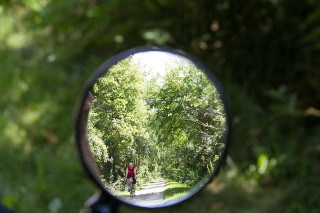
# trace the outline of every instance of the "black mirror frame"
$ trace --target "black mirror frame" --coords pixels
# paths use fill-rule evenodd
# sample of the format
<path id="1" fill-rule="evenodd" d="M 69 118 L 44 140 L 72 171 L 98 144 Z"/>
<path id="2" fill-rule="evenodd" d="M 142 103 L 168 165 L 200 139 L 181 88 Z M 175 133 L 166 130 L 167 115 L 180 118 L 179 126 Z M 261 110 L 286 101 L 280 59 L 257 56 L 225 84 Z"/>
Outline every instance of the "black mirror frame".
<path id="1" fill-rule="evenodd" d="M 188 200 L 193 197 L 209 184 L 218 174 L 222 164 L 225 161 L 230 144 L 231 128 L 231 119 L 226 97 L 225 93 L 221 84 L 211 70 L 209 69 L 203 64 L 196 59 L 180 51 L 165 47 L 159 47 L 142 46 L 126 50 L 115 55 L 106 61 L 95 70 L 86 83 L 83 89 L 75 109 L 75 133 L 76 143 L 82 165 L 89 177 L 97 186 L 101 191 L 104 202 L 109 202 L 111 205 L 116 206 L 121 203 L 133 207 L 147 209 L 156 209 L 169 207 L 178 205 Z M 100 178 L 95 175 L 93 170 L 90 166 L 90 163 L 86 157 L 81 142 L 82 138 L 87 137 L 86 130 L 87 119 L 85 120 L 80 113 L 83 111 L 84 100 L 85 101 L 88 93 L 97 79 L 106 74 L 110 68 L 119 62 L 134 54 L 145 52 L 149 52 L 150 51 L 157 51 L 169 53 L 177 55 L 187 59 L 194 63 L 194 64 L 198 69 L 202 70 L 215 86 L 219 94 L 223 104 L 226 116 L 226 131 L 224 139 L 225 148 L 215 166 L 213 173 L 209 176 L 207 181 L 200 187 L 195 190 L 179 202 L 165 206 L 147 207 L 139 206 L 128 203 L 118 198 L 107 191 L 100 180 Z"/>

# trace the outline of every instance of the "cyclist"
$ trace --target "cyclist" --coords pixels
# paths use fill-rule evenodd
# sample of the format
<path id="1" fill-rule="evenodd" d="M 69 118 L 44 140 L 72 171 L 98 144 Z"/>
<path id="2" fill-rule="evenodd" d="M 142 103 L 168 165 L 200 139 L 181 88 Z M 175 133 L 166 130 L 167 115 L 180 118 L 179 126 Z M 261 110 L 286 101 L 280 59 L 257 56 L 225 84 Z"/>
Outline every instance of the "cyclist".
<path id="1" fill-rule="evenodd" d="M 129 163 L 129 165 L 126 169 L 126 180 L 128 184 L 129 187 L 131 180 L 129 179 L 132 179 L 132 183 L 133 191 L 135 191 L 136 181 L 136 168 L 133 163 Z"/>

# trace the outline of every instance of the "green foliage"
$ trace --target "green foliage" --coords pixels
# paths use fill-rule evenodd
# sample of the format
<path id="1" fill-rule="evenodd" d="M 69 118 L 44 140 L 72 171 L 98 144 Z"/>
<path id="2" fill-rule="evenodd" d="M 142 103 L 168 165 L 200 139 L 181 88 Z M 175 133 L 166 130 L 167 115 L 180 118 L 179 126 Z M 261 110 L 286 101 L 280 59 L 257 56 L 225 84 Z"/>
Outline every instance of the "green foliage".
<path id="1" fill-rule="evenodd" d="M 193 65 L 180 65 L 166 74 L 163 85 L 159 86 L 158 90 L 154 90 L 149 101 L 151 106 L 154 110 L 152 120 L 152 125 L 156 132 L 158 139 L 158 144 L 163 147 L 161 152 L 167 152 L 160 161 L 163 169 L 163 176 L 169 178 L 182 182 L 186 182 L 192 186 L 206 175 L 213 171 L 211 166 L 217 158 L 216 155 L 219 157 L 224 148 L 223 138 L 226 128 L 225 120 L 226 118 L 221 100 L 215 88 L 207 77 Z"/>
<path id="2" fill-rule="evenodd" d="M 104 60 L 121 50 L 144 44 L 161 44 L 182 49 L 202 60 L 221 80 L 227 91 L 233 119 L 233 134 L 230 155 L 234 161 L 228 160 L 225 173 L 220 176 L 218 182 L 208 186 L 204 192 L 188 203 L 174 209 L 154 210 L 161 212 L 319 212 L 319 139 L 320 135 L 319 120 L 320 87 L 319 56 L 319 35 L 320 9 L 318 0 L 266 0 L 262 1 L 242 0 L 162 1 L 121 0 L 99 1 L 51 1 L 15 0 L 0 2 L 0 86 L 1 90 L 0 107 L 0 180 L 1 186 L 0 201 L 22 212 L 42 212 L 55 211 L 52 206 L 59 206 L 56 198 L 61 200 L 60 212 L 76 212 L 94 190 L 81 170 L 72 141 L 72 112 L 76 97 L 89 74 Z M 138 212 L 134 209 L 122 208 L 121 212 Z"/>
<path id="3" fill-rule="evenodd" d="M 141 183 L 152 180 L 157 172 L 155 160 L 158 152 L 146 128 L 146 124 L 148 117 L 147 106 L 143 102 L 145 80 L 142 72 L 139 67 L 131 63 L 131 57 L 113 66 L 105 76 L 101 78 L 94 84 L 93 89 L 94 99 L 90 113 L 89 120 L 89 139 L 92 153 L 100 167 L 102 176 L 104 177 L 107 185 L 112 190 L 120 190 L 123 186 L 122 182 L 125 176 L 125 169 L 131 161 L 139 166 L 138 176 Z"/>

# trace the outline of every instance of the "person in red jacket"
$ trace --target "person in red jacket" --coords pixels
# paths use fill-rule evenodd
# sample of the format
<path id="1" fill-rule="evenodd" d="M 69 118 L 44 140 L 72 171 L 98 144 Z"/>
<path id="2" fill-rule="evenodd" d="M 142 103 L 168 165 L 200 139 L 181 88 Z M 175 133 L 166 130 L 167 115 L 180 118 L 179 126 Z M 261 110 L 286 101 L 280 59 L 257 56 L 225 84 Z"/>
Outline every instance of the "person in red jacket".
<path id="1" fill-rule="evenodd" d="M 136 168 L 133 163 L 129 163 L 129 165 L 126 169 L 126 180 L 128 184 L 129 185 L 131 181 L 130 179 L 132 179 L 133 189 L 135 192 L 136 180 Z"/>

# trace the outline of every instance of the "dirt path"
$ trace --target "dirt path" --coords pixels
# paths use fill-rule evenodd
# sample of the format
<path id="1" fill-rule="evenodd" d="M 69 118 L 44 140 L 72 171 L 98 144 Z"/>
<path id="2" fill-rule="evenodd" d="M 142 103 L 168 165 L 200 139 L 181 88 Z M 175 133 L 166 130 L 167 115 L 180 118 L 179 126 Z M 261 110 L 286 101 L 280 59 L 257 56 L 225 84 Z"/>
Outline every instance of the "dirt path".
<path id="1" fill-rule="evenodd" d="M 163 192 L 165 189 L 165 180 L 161 179 L 158 180 L 142 188 L 138 191 L 136 191 L 136 195 L 133 199 L 129 198 L 126 198 L 127 201 L 135 205 L 152 207 L 161 205 L 165 202 L 163 199 Z"/>

